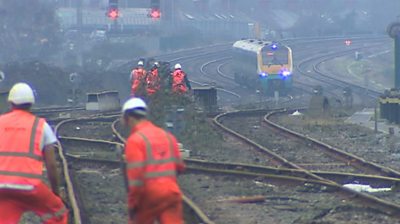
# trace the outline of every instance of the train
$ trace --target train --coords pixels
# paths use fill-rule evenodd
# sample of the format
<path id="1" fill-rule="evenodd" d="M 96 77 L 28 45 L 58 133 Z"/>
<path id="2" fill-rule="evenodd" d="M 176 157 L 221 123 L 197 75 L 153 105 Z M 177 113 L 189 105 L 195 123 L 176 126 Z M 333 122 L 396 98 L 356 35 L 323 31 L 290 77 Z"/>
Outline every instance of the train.
<path id="1" fill-rule="evenodd" d="M 278 42 L 250 39 L 242 39 L 234 43 L 232 53 L 234 73 L 234 79 L 236 83 L 246 86 L 252 89 L 257 90 L 261 93 L 267 95 L 274 95 L 276 91 L 281 95 L 285 95 L 289 93 L 292 88 L 293 78 L 293 61 L 291 48 Z"/>

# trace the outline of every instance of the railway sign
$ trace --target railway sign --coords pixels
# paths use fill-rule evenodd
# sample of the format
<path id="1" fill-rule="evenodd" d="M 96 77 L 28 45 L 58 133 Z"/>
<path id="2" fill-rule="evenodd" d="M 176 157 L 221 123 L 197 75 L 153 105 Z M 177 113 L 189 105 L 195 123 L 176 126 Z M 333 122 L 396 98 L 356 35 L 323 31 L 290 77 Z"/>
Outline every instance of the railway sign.
<path id="1" fill-rule="evenodd" d="M 352 43 L 352 41 L 350 40 L 345 40 L 344 42 L 346 46 L 350 46 Z"/>

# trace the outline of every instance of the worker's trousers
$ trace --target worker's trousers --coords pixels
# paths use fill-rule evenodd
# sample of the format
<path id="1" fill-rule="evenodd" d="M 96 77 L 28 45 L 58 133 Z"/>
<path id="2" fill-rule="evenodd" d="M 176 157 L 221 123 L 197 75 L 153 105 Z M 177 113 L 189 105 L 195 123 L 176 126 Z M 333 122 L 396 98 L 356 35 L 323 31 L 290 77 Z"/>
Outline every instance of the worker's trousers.
<path id="1" fill-rule="evenodd" d="M 143 198 L 142 202 L 136 211 L 134 217 L 131 217 L 129 224 L 154 224 L 156 220 L 160 224 L 184 224 L 183 220 L 182 195 L 177 193 L 171 193 L 173 194 L 166 195 L 162 197 L 153 196 L 149 195 Z"/>
<path id="2" fill-rule="evenodd" d="M 32 190 L 26 191 L 28 190 L 0 189 L 0 224 L 18 224 L 21 217 L 25 212 L 33 212 L 41 218 L 42 223 L 47 224 L 67 224 L 68 216 L 68 211 L 61 199 L 52 192 L 46 184 L 42 183 Z"/>

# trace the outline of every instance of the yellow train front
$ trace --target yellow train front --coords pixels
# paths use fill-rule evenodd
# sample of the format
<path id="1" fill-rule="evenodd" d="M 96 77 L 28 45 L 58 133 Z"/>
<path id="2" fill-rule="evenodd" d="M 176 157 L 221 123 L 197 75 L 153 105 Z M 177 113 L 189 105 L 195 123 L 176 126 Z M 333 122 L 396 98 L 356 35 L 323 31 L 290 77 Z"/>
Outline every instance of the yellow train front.
<path id="1" fill-rule="evenodd" d="M 235 80 L 238 84 L 247 86 L 252 89 L 258 90 L 267 95 L 272 95 L 277 91 L 282 95 L 286 94 L 292 89 L 293 73 L 292 50 L 288 47 L 279 43 L 252 39 L 239 40 L 233 44 L 233 62 Z"/>

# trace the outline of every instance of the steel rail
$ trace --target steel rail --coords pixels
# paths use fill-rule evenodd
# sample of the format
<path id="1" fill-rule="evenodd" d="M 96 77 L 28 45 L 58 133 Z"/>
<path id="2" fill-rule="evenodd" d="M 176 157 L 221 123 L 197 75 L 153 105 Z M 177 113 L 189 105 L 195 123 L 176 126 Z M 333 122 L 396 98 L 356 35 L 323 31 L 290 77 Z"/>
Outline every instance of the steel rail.
<path id="1" fill-rule="evenodd" d="M 192 209 L 201 220 L 203 223 L 208 224 L 214 224 L 208 217 L 193 201 L 187 199 L 190 199 L 186 197 L 183 197 L 184 202 Z M 119 121 L 118 119 L 112 123 L 111 127 L 114 134 L 119 140 L 125 144 L 125 139 L 119 131 L 117 130 L 116 125 Z M 195 205 L 193 208 L 192 205 Z"/>
<path id="2" fill-rule="evenodd" d="M 183 199 L 186 204 L 187 204 L 203 223 L 208 224 L 214 224 L 201 210 L 193 201 L 191 201 L 188 197 L 184 196 Z M 89 121 L 109 119 L 115 118 L 121 115 L 110 115 L 108 116 L 96 116 L 88 117 L 73 119 L 69 119 L 64 121 L 57 125 L 57 130 L 59 130 L 60 126 L 70 122 L 85 121 L 91 120 Z M 114 144 L 120 147 L 125 146 L 121 143 L 118 144 L 103 140 L 93 140 L 76 137 L 67 137 L 59 136 L 60 140 L 71 140 L 82 141 L 82 140 L 95 143 Z M 71 194 L 72 199 L 75 201 L 74 218 L 76 213 L 80 215 L 76 215 L 76 220 L 82 220 L 82 216 L 76 198 L 76 194 L 73 193 L 74 191 L 72 182 L 70 180 L 67 182 L 70 182 Z M 86 157 L 86 161 L 96 162 L 103 163 L 114 163 L 118 161 L 113 161 L 101 159 L 87 159 Z M 76 159 L 79 157 L 69 154 L 65 154 L 65 157 Z M 116 119 L 113 123 L 114 124 L 120 119 Z M 75 223 L 82 223 L 82 221 L 78 221 Z M 84 159 L 83 157 L 78 159 Z M 65 160 L 65 164 L 68 162 Z"/>
<path id="3" fill-rule="evenodd" d="M 271 112 L 264 116 L 264 122 L 268 124 L 271 127 L 279 131 L 281 131 L 294 137 L 300 140 L 305 141 L 323 150 L 329 154 L 333 156 L 338 156 L 346 161 L 349 165 L 359 169 L 371 171 L 376 173 L 382 175 L 390 177 L 400 178 L 400 172 L 390 168 L 382 166 L 378 164 L 362 159 L 362 158 L 333 146 L 316 139 L 294 131 L 284 127 L 270 120 L 271 116 L 282 113 L 287 113 L 287 110 L 280 110 Z"/>
<path id="4" fill-rule="evenodd" d="M 197 159 L 191 159 L 187 158 L 183 161 L 192 169 L 196 169 L 196 166 L 216 169 L 221 170 L 226 170 L 247 171 L 256 174 L 271 174 L 298 177 L 303 177 L 304 173 L 296 169 L 290 169 L 273 167 L 241 163 L 220 162 L 216 162 Z M 383 186 L 388 187 L 400 185 L 400 178 L 395 178 L 383 176 L 373 175 L 358 174 L 338 172 L 320 171 L 310 171 L 315 174 L 336 182 L 339 180 L 342 184 L 347 183 L 350 181 L 361 183 L 371 183 L 375 186 Z M 60 136 L 59 139 L 68 141 L 81 141 L 102 144 L 113 145 L 119 147 L 125 146 L 119 142 L 110 141 L 99 139 L 92 139 L 76 137 L 68 137 Z M 98 159 L 81 155 L 67 153 L 65 156 L 88 161 L 110 163 L 120 163 L 120 161 L 114 160 Z"/>
<path id="5" fill-rule="evenodd" d="M 314 56 L 303 60 L 296 65 L 296 69 L 303 75 L 307 77 L 321 82 L 330 84 L 331 86 L 343 88 L 346 87 L 352 87 L 360 93 L 364 94 L 367 89 L 369 92 L 371 97 L 376 98 L 382 93 L 374 90 L 368 89 L 356 84 L 348 82 L 342 80 L 331 76 L 323 72 L 318 67 L 323 63 L 332 59 L 350 54 L 356 51 L 367 48 L 371 48 L 371 46 L 365 46 L 363 47 L 359 47 L 332 53 L 328 54 Z M 304 71 L 301 67 L 315 60 L 318 60 L 318 62 L 313 64 L 312 68 L 315 73 L 319 75 L 319 77 Z M 374 48 L 375 47 L 383 45 L 381 44 L 375 44 Z"/>
<path id="6" fill-rule="evenodd" d="M 217 116 L 213 119 L 213 123 L 222 130 L 226 133 L 231 135 L 241 141 L 249 145 L 258 150 L 267 154 L 276 161 L 285 166 L 291 168 L 297 169 L 304 173 L 305 177 L 321 181 L 325 181 L 340 190 L 339 192 L 345 197 L 350 198 L 351 200 L 355 199 L 359 200 L 365 206 L 375 208 L 385 213 L 395 217 L 400 218 L 400 205 L 387 201 L 378 198 L 374 196 L 368 194 L 355 191 L 349 188 L 344 187 L 336 182 L 332 181 L 315 174 L 308 170 L 307 170 L 277 154 L 263 146 L 227 127 L 223 125 L 220 121 L 223 118 L 227 116 L 231 116 L 234 114 L 238 115 L 242 115 L 246 113 L 246 111 L 236 111 L 234 112 L 229 112 L 221 114 Z"/>

